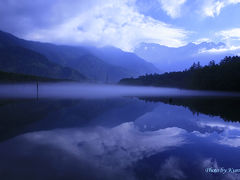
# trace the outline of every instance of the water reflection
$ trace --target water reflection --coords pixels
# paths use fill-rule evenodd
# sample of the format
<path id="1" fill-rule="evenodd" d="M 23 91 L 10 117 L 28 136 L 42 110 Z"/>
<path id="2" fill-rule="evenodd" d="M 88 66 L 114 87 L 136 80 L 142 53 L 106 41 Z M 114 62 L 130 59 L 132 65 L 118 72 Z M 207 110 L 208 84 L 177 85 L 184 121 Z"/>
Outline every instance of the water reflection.
<path id="1" fill-rule="evenodd" d="M 131 179 L 130 173 L 127 168 L 140 160 L 169 149 L 169 148 L 179 146 L 185 143 L 184 137 L 185 131 L 178 128 L 168 128 L 150 132 L 142 132 L 135 128 L 133 123 L 125 123 L 113 128 L 103 128 L 103 127 L 76 129 L 66 129 L 47 131 L 43 131 L 32 133 L 28 133 L 17 137 L 7 142 L 0 146 L 0 154 L 1 160 L 6 159 L 6 155 L 11 160 L 13 156 L 16 161 L 21 161 L 21 159 L 31 159 L 31 161 L 38 161 L 38 154 L 43 154 L 44 158 L 60 158 L 54 163 L 71 163 L 72 159 L 85 166 L 88 167 L 88 172 L 96 172 L 93 174 L 87 174 L 90 176 L 97 176 L 94 178 L 105 179 L 111 178 L 116 179 L 121 179 L 124 177 L 127 179 Z M 0 167 L 7 171 L 6 167 L 13 166 L 9 176 L 17 177 L 19 176 L 17 167 L 9 160 L 5 162 L 3 160 L 1 164 L 4 162 L 5 167 Z M 81 177 L 84 170 L 85 169 L 77 166 L 74 173 Z M 22 163 L 21 168 L 30 168 L 28 162 Z M 13 148 L 18 150 L 17 154 L 15 151 L 5 152 L 2 158 L 3 152 L 7 149 L 13 150 Z M 52 172 L 45 172 L 42 178 L 46 175 L 52 174 Z M 33 167 L 34 168 L 39 168 L 38 165 Z M 68 166 L 65 171 L 69 171 Z M 56 154 L 51 153 L 54 150 Z M 50 153 L 46 153 L 50 150 Z"/>
<path id="2" fill-rule="evenodd" d="M 239 112 L 240 98 L 238 97 L 226 97 L 222 96 L 216 97 L 191 97 L 191 96 L 186 98 L 179 96 L 177 97 L 172 97 L 168 98 L 160 97 L 141 97 L 140 99 L 145 101 L 148 102 L 162 102 L 168 104 L 185 107 L 189 109 L 191 112 L 196 113 L 201 113 L 213 116 L 220 116 L 222 119 L 230 121 L 240 121 Z"/>
<path id="3" fill-rule="evenodd" d="M 92 99 L 88 100 L 84 99 L 41 99 L 37 100 L 33 99 L 0 100 L 0 112 L 1 116 L 0 127 L 0 140 L 3 140 L 21 133 L 44 130 L 49 130 L 59 128 L 69 128 L 87 126 L 98 126 L 113 127 L 125 122 L 131 122 L 133 121 L 147 112 L 151 111 L 157 104 L 141 102 L 135 98 L 118 98 L 116 99 L 98 99 L 94 100 Z"/>
<path id="4" fill-rule="evenodd" d="M 167 98 L 159 97 L 145 97 L 137 98 L 123 97 L 117 96 L 94 98 L 41 98 L 37 100 L 29 98 L 23 99 L 18 98 L 0 99 L 0 112 L 1 116 L 0 125 L 0 175 L 1 179 L 77 179 L 102 179 L 106 180 L 119 179 L 147 179 L 232 179 L 240 179 L 239 173 L 206 173 L 205 168 L 240 168 L 239 150 L 240 146 L 240 129 L 238 108 L 240 102 L 238 98 L 196 97 L 184 97 L 173 96 Z"/>

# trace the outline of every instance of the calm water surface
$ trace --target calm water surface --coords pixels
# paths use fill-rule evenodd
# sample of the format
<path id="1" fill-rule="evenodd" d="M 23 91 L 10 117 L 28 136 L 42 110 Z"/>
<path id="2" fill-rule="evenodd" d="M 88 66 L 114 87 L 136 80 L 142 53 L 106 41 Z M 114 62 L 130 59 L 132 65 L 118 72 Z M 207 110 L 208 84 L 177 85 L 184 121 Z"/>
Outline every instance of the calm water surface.
<path id="1" fill-rule="evenodd" d="M 186 179 L 190 180 L 197 179 L 217 179 L 221 180 L 230 179 L 240 179 L 240 99 L 238 94 L 234 93 L 191 91 L 167 88 L 126 87 L 118 86 L 58 84 L 40 84 L 37 92 L 35 85 L 0 85 L 0 179 L 7 180 L 25 180 L 29 179 L 34 180 L 63 180 L 143 180 Z"/>

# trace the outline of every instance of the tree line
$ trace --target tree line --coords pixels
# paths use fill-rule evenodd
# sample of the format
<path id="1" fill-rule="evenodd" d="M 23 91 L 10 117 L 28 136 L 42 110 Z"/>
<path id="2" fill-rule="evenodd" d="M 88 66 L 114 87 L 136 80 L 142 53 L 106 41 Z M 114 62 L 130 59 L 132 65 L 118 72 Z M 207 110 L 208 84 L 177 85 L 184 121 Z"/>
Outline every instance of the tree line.
<path id="1" fill-rule="evenodd" d="M 200 62 L 194 63 L 190 68 L 183 71 L 173 72 L 167 72 L 163 74 L 148 74 L 141 76 L 137 78 L 127 78 L 120 80 L 119 84 L 136 85 L 153 86 L 174 87 L 192 89 L 213 90 L 236 91 L 240 91 L 240 56 L 227 56 L 217 64 L 214 60 L 210 61 L 208 65 L 202 66 L 201 67 Z"/>

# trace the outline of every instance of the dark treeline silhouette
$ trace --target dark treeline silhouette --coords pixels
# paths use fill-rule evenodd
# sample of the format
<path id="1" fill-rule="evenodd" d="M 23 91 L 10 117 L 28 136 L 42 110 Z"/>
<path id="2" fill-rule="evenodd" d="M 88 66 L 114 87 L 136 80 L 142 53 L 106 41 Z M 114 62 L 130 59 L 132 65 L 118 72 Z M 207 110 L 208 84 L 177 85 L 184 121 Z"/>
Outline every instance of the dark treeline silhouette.
<path id="1" fill-rule="evenodd" d="M 142 98 L 138 98 L 147 102 L 161 102 L 167 104 L 181 106 L 188 108 L 193 114 L 197 114 L 200 113 L 205 114 L 211 116 L 218 116 L 225 120 L 225 121 L 240 122 L 239 116 L 239 112 L 240 98 L 233 97 L 231 98 L 221 97 L 223 98 L 217 97 L 216 98 L 210 97 L 203 98 L 191 97 L 187 98 L 179 97 L 170 97 L 166 98 L 162 97 L 140 97 Z"/>
<path id="2" fill-rule="evenodd" d="M 120 80 L 120 84 L 134 85 L 155 86 L 175 87 L 193 89 L 213 90 L 236 91 L 240 91 L 240 57 L 236 56 L 230 57 L 225 57 L 218 65 L 214 60 L 209 62 L 209 64 L 205 66 L 201 66 L 199 62 L 194 64 L 188 69 L 183 71 L 166 73 L 162 74 L 147 74 L 143 76 L 139 76 L 138 78 L 127 78 Z"/>
<path id="3" fill-rule="evenodd" d="M 35 76 L 31 75 L 22 74 L 7 72 L 0 71 L 0 83 L 12 83 L 29 82 L 34 82 L 38 81 L 43 82 L 55 82 L 66 81 L 70 81 L 68 80 L 60 79 L 56 79 L 44 77 Z"/>

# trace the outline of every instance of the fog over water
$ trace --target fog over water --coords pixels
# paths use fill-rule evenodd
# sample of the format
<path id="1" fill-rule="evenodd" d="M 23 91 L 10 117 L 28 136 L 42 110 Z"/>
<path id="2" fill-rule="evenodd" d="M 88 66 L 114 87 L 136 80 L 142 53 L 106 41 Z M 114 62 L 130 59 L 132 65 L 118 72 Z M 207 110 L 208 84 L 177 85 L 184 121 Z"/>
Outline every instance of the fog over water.
<path id="1" fill-rule="evenodd" d="M 170 97 L 179 96 L 189 97 L 196 96 L 229 96 L 240 97 L 240 93 L 220 92 L 212 91 L 208 91 L 188 90 L 175 88 L 159 87 L 130 86 L 116 85 L 92 84 L 68 83 L 40 83 L 37 90 L 36 82 L 32 84 L 4 84 L 0 85 L 0 98 L 8 98 L 12 97 L 17 98 L 33 98 L 37 96 L 40 98 L 88 98 L 86 99 L 93 98 L 109 98 L 125 96 L 152 96 L 165 97 L 172 96 Z"/>

